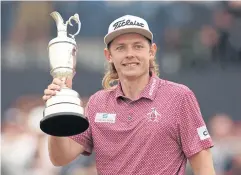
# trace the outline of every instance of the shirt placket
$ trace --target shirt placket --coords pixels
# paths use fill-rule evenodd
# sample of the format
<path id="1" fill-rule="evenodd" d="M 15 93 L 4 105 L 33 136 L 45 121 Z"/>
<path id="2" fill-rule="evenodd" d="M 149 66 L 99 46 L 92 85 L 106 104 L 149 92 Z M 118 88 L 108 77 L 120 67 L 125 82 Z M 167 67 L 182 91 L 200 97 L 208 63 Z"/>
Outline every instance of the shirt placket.
<path id="1" fill-rule="evenodd" d="M 135 108 L 134 107 L 135 102 L 128 102 L 127 105 L 127 111 L 126 122 L 130 125 L 134 122 L 135 118 L 134 113 Z"/>
<path id="2" fill-rule="evenodd" d="M 118 107 L 118 111 L 120 111 L 121 117 L 120 115 L 120 120 L 125 123 L 125 124 L 130 125 L 135 121 L 135 111 L 133 110 L 136 110 L 135 105 L 136 102 L 132 101 L 127 100 L 129 99 L 124 99 L 124 100 L 122 99 L 119 103 Z"/>

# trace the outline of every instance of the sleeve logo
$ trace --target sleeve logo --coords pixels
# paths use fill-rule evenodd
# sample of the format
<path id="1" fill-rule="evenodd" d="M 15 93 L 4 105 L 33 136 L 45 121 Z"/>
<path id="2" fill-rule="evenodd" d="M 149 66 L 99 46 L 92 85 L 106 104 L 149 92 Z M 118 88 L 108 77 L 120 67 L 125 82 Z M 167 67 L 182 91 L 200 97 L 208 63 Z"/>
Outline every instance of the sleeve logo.
<path id="1" fill-rule="evenodd" d="M 200 140 L 204 140 L 210 138 L 209 132 L 208 131 L 206 127 L 207 126 L 204 126 L 197 128 L 197 130 Z"/>

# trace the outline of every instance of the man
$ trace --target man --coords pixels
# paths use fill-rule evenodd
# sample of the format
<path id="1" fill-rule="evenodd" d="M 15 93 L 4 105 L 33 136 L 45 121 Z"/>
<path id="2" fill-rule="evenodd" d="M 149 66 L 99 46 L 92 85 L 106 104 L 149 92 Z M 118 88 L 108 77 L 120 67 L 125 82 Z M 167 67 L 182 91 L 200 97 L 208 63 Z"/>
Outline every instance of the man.
<path id="1" fill-rule="evenodd" d="M 215 175 L 210 149 L 213 145 L 200 111 L 197 101 L 192 91 L 186 86 L 165 80 L 159 78 L 157 66 L 155 62 L 155 58 L 157 47 L 153 42 L 153 35 L 149 29 L 147 22 L 143 19 L 135 16 L 126 15 L 119 18 L 111 23 L 107 34 L 104 39 L 107 48 L 104 49 L 105 58 L 109 61 L 109 69 L 103 79 L 103 89 L 91 96 L 85 110 L 85 114 L 88 118 L 90 126 L 84 133 L 67 138 L 49 137 L 49 147 L 50 159 L 54 165 L 62 166 L 67 164 L 76 158 L 79 154 L 90 155 L 94 148 L 96 155 L 96 167 L 99 174 L 104 175 L 108 174 L 119 175 L 184 175 L 187 160 L 189 160 L 195 175 Z M 46 89 L 43 98 L 46 102 L 55 92 L 61 88 L 62 82 L 58 79 L 54 79 L 52 84 Z M 70 88 L 72 85 L 72 78 L 66 82 Z"/>

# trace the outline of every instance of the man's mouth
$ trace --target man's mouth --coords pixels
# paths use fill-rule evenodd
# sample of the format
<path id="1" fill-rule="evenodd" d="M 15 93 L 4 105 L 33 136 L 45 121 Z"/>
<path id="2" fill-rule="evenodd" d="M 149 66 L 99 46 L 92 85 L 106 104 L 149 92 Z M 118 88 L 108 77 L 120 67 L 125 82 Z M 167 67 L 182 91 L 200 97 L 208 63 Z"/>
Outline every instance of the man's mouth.
<path id="1" fill-rule="evenodd" d="M 140 64 L 138 63 L 124 63 L 126 64 L 121 64 L 126 67 L 129 66 L 136 66 Z"/>

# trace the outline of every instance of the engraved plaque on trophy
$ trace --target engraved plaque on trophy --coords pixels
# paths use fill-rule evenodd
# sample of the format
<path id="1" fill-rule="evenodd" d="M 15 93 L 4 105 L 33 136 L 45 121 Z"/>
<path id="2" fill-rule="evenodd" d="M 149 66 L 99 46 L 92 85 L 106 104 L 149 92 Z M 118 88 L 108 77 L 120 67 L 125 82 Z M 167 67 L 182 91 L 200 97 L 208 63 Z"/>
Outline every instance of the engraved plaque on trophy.
<path id="1" fill-rule="evenodd" d="M 48 100 L 46 101 L 46 105 L 43 114 L 43 118 L 40 123 L 41 130 L 47 134 L 60 137 L 69 136 L 75 135 L 83 132 L 89 127 L 89 123 L 87 119 L 84 115 L 84 110 L 81 104 L 81 100 L 78 93 L 72 89 L 64 85 L 59 92 L 58 92 Z M 50 74 L 51 74 L 53 78 L 58 78 L 65 82 L 68 77 L 73 77 L 76 65 L 77 49 L 77 45 L 75 40 L 75 36 L 80 32 L 81 24 L 78 14 L 70 17 L 69 20 L 64 23 L 64 20 L 58 12 L 55 11 L 50 14 L 56 22 L 57 28 L 57 37 L 51 40 L 48 46 L 49 58 L 51 70 Z M 70 20 L 74 20 L 78 25 L 78 31 L 74 34 L 70 34 L 69 33 L 70 37 L 68 37 L 67 28 L 68 25 L 73 26 Z"/>

